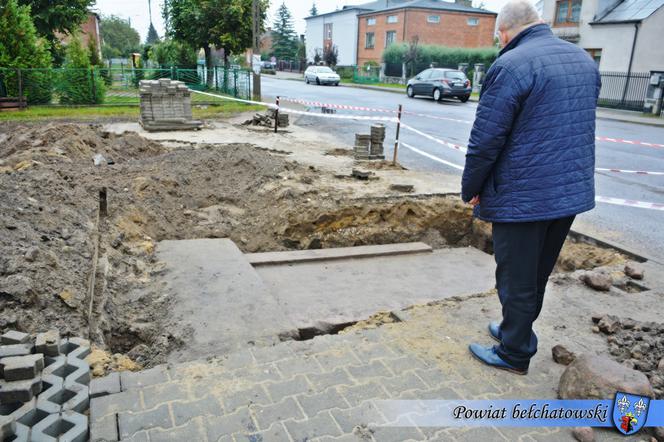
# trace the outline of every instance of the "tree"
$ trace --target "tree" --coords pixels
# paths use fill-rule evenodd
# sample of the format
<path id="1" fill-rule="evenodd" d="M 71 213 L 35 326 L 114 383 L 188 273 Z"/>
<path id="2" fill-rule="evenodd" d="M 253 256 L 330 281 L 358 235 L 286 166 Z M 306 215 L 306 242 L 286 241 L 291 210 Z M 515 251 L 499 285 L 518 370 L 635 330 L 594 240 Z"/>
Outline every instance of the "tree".
<path id="1" fill-rule="evenodd" d="M 152 46 L 150 53 L 150 59 L 157 63 L 161 67 L 170 67 L 175 66 L 187 69 L 195 69 L 197 64 L 197 51 L 192 47 L 186 43 L 170 39 L 167 39 Z"/>
<path id="2" fill-rule="evenodd" d="M 151 22 L 149 28 L 148 33 L 146 39 L 146 44 L 151 45 L 155 44 L 156 43 L 160 40 L 159 36 L 153 24 Z"/>
<path id="3" fill-rule="evenodd" d="M 52 63 L 47 41 L 37 36 L 37 32 L 30 16 L 30 8 L 26 6 L 19 6 L 17 0 L 6 0 L 0 8 L 0 67 L 9 69 L 6 71 L 0 70 L 0 87 L 4 86 L 9 96 L 18 96 L 18 73 L 13 69 L 40 68 L 50 68 Z M 23 86 L 22 91 L 29 103 L 42 103 L 49 102 L 51 98 L 51 83 L 49 71 L 27 71 L 20 73 Z"/>
<path id="4" fill-rule="evenodd" d="M 338 59 L 338 49 L 336 45 L 325 45 L 323 52 L 323 60 L 325 64 L 332 67 L 336 66 Z"/>
<path id="5" fill-rule="evenodd" d="M 64 66 L 65 70 L 61 73 L 62 77 L 58 83 L 58 89 L 61 104 L 99 104 L 103 102 L 105 91 L 105 85 L 102 76 L 92 68 L 89 51 L 83 46 L 79 35 L 74 34 L 67 45 Z"/>
<path id="6" fill-rule="evenodd" d="M 171 38 L 184 42 L 195 48 L 200 48 L 204 50 L 207 69 L 207 83 L 211 86 L 213 78 L 213 72 L 212 47 L 223 48 L 226 65 L 229 54 L 243 52 L 246 48 L 251 47 L 253 38 L 252 29 L 252 10 L 253 0 L 165 0 L 163 11 L 168 33 Z M 261 12 L 261 30 L 268 4 L 268 0 L 259 0 Z"/>
<path id="7" fill-rule="evenodd" d="M 318 14 L 317 6 L 316 5 L 315 1 L 314 1 L 310 10 L 310 16 L 317 16 Z"/>
<path id="8" fill-rule="evenodd" d="M 77 32 L 81 23 L 85 21 L 87 17 L 89 9 L 95 4 L 95 0 L 17 0 L 20 5 L 30 6 L 31 10 L 31 15 L 38 34 L 48 40 L 54 53 L 58 53 L 60 46 L 60 40 L 56 33 L 67 34 L 71 34 Z"/>
<path id="9" fill-rule="evenodd" d="M 284 2 L 277 11 L 277 16 L 274 22 L 272 34 L 273 36 L 273 51 L 274 55 L 277 59 L 290 60 L 295 59 L 297 52 L 297 36 L 294 28 L 292 14 Z"/>
<path id="10" fill-rule="evenodd" d="M 102 18 L 100 27 L 100 31 L 103 42 L 102 50 L 102 54 L 105 59 L 116 58 L 124 58 L 129 57 L 132 52 L 140 52 L 140 34 L 130 25 L 129 21 L 113 15 L 111 16 Z"/>

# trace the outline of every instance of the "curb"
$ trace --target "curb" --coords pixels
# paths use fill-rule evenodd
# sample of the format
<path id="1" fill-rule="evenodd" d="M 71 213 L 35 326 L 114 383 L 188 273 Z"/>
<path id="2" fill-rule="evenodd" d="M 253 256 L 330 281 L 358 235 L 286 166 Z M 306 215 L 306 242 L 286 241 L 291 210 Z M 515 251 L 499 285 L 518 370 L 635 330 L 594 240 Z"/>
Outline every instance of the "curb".
<path id="1" fill-rule="evenodd" d="M 638 118 L 643 118 L 643 120 L 636 120 L 621 118 L 620 116 L 602 115 L 597 115 L 596 118 L 601 120 L 616 121 L 627 123 L 637 124 L 649 126 L 654 127 L 664 127 L 664 118 L 658 118 L 663 121 L 656 121 L 657 119 L 656 117 L 652 117 L 654 121 L 648 121 L 645 119 L 649 117 L 635 117 Z"/>

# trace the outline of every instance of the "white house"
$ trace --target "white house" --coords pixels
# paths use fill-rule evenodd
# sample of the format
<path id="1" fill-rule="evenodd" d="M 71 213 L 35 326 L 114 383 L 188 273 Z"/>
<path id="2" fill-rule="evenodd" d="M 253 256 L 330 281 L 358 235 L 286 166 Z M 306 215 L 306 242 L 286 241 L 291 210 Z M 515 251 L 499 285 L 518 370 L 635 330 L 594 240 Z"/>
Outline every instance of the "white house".
<path id="1" fill-rule="evenodd" d="M 586 50 L 598 63 L 601 72 L 635 72 L 664 71 L 664 0 L 541 0 L 541 11 L 543 19 L 550 24 L 555 34 L 562 38 L 575 43 Z"/>

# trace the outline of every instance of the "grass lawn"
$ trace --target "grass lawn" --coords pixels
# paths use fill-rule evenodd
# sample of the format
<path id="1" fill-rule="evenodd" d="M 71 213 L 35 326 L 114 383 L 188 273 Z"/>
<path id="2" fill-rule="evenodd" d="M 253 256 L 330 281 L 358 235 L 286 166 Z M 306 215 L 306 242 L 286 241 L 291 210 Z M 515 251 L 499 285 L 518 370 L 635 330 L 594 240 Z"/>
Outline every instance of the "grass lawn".
<path id="1" fill-rule="evenodd" d="M 22 111 L 8 112 L 0 112 L 0 121 L 32 121 L 56 119 L 83 120 L 110 119 L 139 119 L 139 106 L 124 106 L 86 106 L 76 107 L 54 106 L 31 106 Z M 235 102 L 226 102 L 219 104 L 202 106 L 194 104 L 192 111 L 194 118 L 201 119 L 220 117 L 225 117 L 236 113 L 265 110 L 263 106 L 251 105 Z"/>

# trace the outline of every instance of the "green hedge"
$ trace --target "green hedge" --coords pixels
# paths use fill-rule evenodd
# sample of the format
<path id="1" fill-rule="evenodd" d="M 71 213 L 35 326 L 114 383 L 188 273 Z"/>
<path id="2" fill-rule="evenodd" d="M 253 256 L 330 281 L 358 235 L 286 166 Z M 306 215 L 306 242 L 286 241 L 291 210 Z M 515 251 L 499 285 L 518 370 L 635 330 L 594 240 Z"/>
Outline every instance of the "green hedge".
<path id="1" fill-rule="evenodd" d="M 498 55 L 498 49 L 493 47 L 481 48 L 455 48 L 433 45 L 419 45 L 417 49 L 415 61 L 408 64 L 408 74 L 411 76 L 420 71 L 427 68 L 433 63 L 437 67 L 452 68 L 456 69 L 460 63 L 468 63 L 471 70 L 475 63 L 484 63 L 486 70 L 494 62 Z M 383 59 L 384 63 L 397 64 L 403 63 L 407 56 L 409 48 L 407 43 L 393 44 L 387 47 L 383 53 Z"/>

